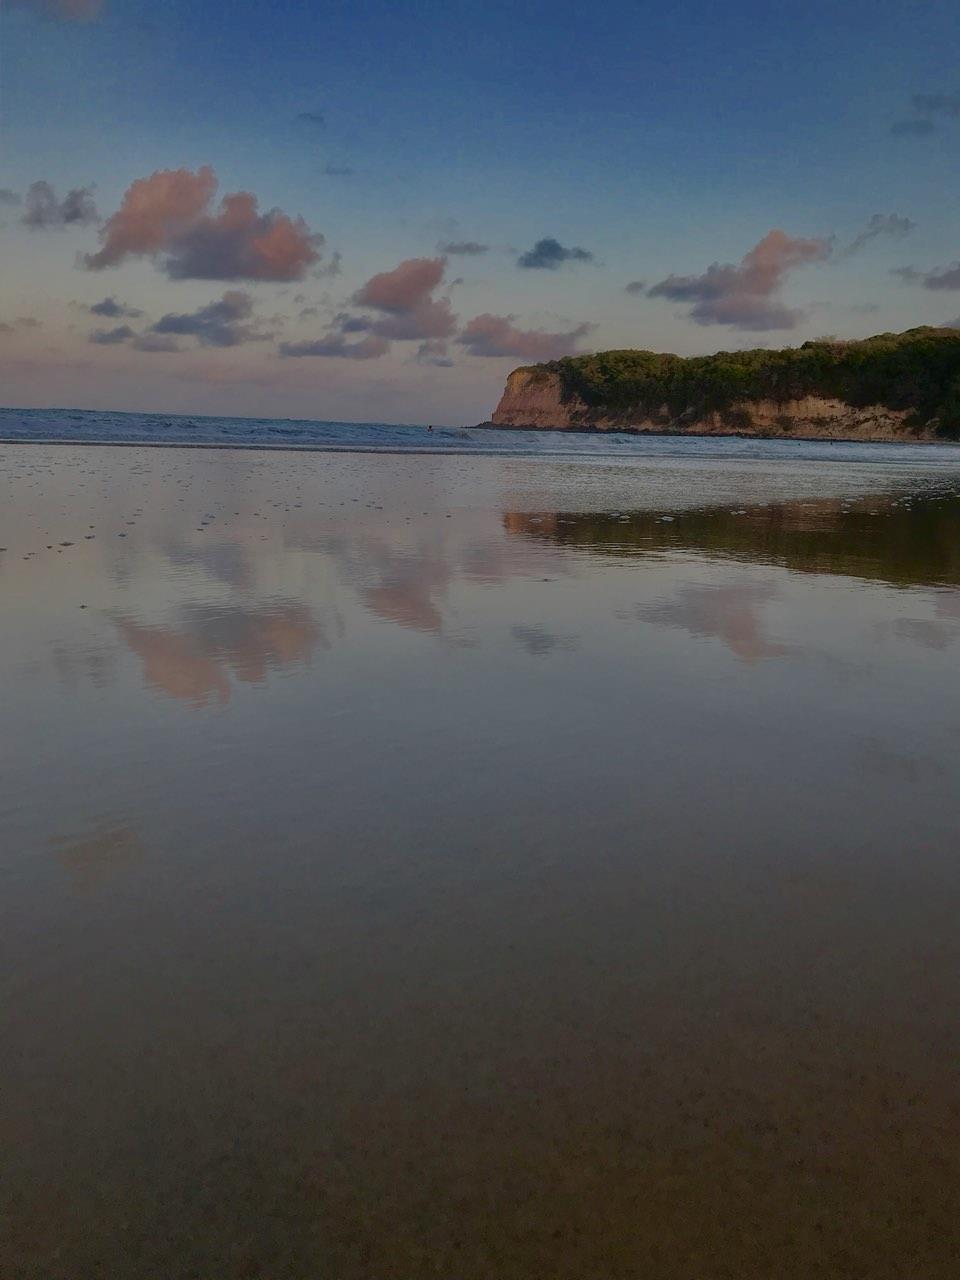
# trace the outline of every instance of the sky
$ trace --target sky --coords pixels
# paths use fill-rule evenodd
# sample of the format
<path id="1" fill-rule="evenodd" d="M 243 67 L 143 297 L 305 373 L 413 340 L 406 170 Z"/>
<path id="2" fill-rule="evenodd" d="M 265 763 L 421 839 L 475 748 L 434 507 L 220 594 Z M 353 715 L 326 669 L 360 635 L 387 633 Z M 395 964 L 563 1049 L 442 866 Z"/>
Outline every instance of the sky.
<path id="1" fill-rule="evenodd" d="M 580 352 L 629 347 L 696 354 L 960 322 L 960 75 L 956 68 L 960 13 L 956 0 L 811 0 L 801 7 L 758 0 L 574 3 L 437 0 L 233 0 L 0 0 L 0 404 L 389 422 L 473 423 L 489 418 L 511 368 Z"/>

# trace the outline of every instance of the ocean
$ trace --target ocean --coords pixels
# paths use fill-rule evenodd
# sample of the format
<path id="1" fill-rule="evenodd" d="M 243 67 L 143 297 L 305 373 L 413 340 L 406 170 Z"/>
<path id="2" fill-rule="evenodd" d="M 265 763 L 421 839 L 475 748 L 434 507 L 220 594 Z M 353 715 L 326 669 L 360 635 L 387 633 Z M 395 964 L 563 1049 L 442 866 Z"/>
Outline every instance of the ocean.
<path id="1" fill-rule="evenodd" d="M 160 414 L 72 409 L 32 409 L 0 408 L 0 441 L 65 443 L 162 445 L 394 453 L 415 452 L 585 458 L 689 458 L 877 462 L 955 465 L 960 456 L 956 445 L 894 444 L 721 437 L 640 436 L 628 433 L 579 433 L 440 426 L 421 424 L 360 423 L 332 421 Z"/>

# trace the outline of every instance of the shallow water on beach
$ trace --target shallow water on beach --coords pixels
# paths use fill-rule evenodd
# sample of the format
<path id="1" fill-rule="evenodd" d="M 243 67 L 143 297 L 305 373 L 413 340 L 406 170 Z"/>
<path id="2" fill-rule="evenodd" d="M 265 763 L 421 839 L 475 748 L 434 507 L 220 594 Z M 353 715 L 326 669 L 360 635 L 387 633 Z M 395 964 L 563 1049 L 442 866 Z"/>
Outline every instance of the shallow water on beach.
<path id="1" fill-rule="evenodd" d="M 405 456 L 0 445 L 0 1275 L 51 1280 L 202 1277 L 527 1278 L 956 1277 L 960 1256 L 960 823 L 960 454 L 867 449 L 841 464 L 796 455 L 617 457 Z"/>

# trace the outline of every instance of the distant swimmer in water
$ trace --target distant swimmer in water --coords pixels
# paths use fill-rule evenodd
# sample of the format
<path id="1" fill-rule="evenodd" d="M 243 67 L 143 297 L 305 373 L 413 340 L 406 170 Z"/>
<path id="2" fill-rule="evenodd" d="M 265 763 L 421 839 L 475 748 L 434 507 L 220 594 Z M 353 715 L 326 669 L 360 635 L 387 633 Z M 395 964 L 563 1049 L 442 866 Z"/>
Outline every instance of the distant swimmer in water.
<path id="1" fill-rule="evenodd" d="M 432 432 L 434 428 L 433 427 L 432 425 L 428 425 L 428 432 Z"/>

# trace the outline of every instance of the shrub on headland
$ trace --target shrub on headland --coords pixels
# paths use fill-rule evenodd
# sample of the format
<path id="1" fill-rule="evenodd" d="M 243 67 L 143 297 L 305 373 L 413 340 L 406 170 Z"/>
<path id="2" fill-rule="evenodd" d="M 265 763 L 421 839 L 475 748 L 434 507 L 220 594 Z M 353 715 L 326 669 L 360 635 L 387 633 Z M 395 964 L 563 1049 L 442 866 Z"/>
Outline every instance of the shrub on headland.
<path id="1" fill-rule="evenodd" d="M 768 399 L 779 404 L 809 396 L 836 398 L 857 407 L 877 405 L 909 413 L 908 428 L 930 427 L 945 438 L 960 439 L 960 329 L 918 327 L 899 334 L 884 334 L 860 341 L 818 340 L 779 350 L 756 349 L 689 358 L 640 350 L 616 350 L 564 358 L 537 368 L 559 373 L 564 396 L 577 395 L 589 406 L 612 413 L 645 412 L 648 416 L 723 411 L 738 403 Z"/>

